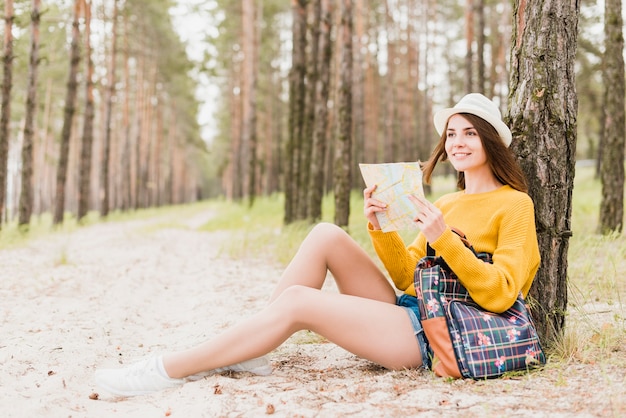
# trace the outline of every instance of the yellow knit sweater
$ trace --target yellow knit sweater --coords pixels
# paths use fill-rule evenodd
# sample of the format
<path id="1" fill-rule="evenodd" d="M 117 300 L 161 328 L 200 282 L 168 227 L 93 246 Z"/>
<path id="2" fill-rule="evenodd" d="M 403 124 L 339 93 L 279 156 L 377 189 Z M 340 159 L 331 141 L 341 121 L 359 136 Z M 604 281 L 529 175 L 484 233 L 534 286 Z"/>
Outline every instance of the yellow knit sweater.
<path id="1" fill-rule="evenodd" d="M 448 228 L 431 246 L 439 256 L 443 257 L 476 302 L 485 309 L 494 312 L 503 312 L 513 304 L 520 291 L 526 297 L 539 266 L 540 260 L 535 227 L 533 202 L 527 194 L 515 190 L 508 186 L 504 186 L 494 191 L 476 194 L 466 194 L 462 191 L 443 196 L 434 203 L 442 212 Z M 407 294 L 415 295 L 414 281 L 414 270 L 418 260 L 426 254 L 426 238 L 421 232 L 410 245 L 406 246 L 399 234 L 395 232 L 384 233 L 368 224 L 368 228 L 373 245 L 396 287 Z M 493 253 L 493 265 L 477 259 L 449 227 L 454 227 L 464 233 L 477 252 Z"/>

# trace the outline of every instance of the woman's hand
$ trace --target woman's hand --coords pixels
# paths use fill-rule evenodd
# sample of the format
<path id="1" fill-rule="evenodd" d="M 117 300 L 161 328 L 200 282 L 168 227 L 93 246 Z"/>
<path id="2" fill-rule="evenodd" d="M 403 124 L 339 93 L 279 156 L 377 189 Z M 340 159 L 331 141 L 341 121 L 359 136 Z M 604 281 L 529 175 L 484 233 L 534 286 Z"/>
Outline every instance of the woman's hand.
<path id="1" fill-rule="evenodd" d="M 364 199 L 364 215 L 372 225 L 375 230 L 380 230 L 381 228 L 375 213 L 385 211 L 387 208 L 387 204 L 380 201 L 371 197 L 377 186 L 376 184 L 372 186 L 364 189 L 363 193 Z"/>
<path id="2" fill-rule="evenodd" d="M 418 210 L 418 213 L 414 219 L 414 220 L 426 238 L 428 242 L 435 242 L 443 233 L 447 227 L 442 214 L 438 208 L 426 199 L 412 195 L 408 197 L 415 205 Z"/>

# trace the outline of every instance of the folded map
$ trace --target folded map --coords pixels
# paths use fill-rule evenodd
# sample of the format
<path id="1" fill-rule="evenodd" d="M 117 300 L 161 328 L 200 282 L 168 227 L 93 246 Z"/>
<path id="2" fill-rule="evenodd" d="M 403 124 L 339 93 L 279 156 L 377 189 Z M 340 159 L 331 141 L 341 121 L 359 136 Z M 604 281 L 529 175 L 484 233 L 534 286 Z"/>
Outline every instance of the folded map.
<path id="1" fill-rule="evenodd" d="M 359 164 L 360 171 L 367 187 L 378 185 L 372 197 L 388 205 L 387 210 L 376 214 L 379 223 L 383 232 L 417 229 L 416 225 L 413 221 L 417 212 L 415 205 L 409 200 L 408 195 L 424 196 L 422 180 L 422 173 L 419 162 L 400 162 L 398 163 L 364 164 Z"/>

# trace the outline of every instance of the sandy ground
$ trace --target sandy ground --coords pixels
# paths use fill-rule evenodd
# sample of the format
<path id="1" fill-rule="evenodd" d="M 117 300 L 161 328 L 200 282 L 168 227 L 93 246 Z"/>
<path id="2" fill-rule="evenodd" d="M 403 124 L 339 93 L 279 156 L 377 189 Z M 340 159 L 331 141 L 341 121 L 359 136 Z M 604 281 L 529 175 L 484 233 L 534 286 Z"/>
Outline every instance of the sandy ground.
<path id="1" fill-rule="evenodd" d="M 148 354 L 188 347 L 206 339 L 239 320 L 263 307 L 280 273 L 280 267 L 265 259 L 232 260 L 221 249 L 229 234 L 200 232 L 194 230 L 210 213 L 186 220 L 186 228 L 158 228 L 159 219 L 99 224 L 65 234 L 56 234 L 32 241 L 23 248 L 0 251 L 0 411 L 4 417 L 252 417 L 268 415 L 283 417 L 362 417 L 445 416 L 542 417 L 626 417 L 626 379 L 622 360 L 609 359 L 592 364 L 582 363 L 554 366 L 520 377 L 483 382 L 443 380 L 423 371 L 387 371 L 307 332 L 298 333 L 270 355 L 275 370 L 271 376 L 261 377 L 244 373 L 213 375 L 158 394 L 125 399 L 112 396 L 94 386 L 94 369 L 132 363 Z M 615 356 L 625 357 L 624 349 Z M 336 291 L 330 284 L 327 291 Z"/>

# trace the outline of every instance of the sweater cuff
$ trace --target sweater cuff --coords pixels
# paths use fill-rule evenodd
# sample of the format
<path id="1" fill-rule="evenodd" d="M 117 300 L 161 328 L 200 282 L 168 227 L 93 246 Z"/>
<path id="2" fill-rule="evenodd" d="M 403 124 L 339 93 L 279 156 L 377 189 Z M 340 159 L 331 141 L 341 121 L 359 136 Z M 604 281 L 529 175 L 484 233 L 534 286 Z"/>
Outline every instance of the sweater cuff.
<path id="1" fill-rule="evenodd" d="M 462 242 L 459 236 L 455 233 L 448 227 L 445 230 L 438 239 L 431 243 L 430 242 L 431 247 L 440 255 L 443 255 L 444 252 L 455 252 L 460 250 L 465 246 Z"/>

